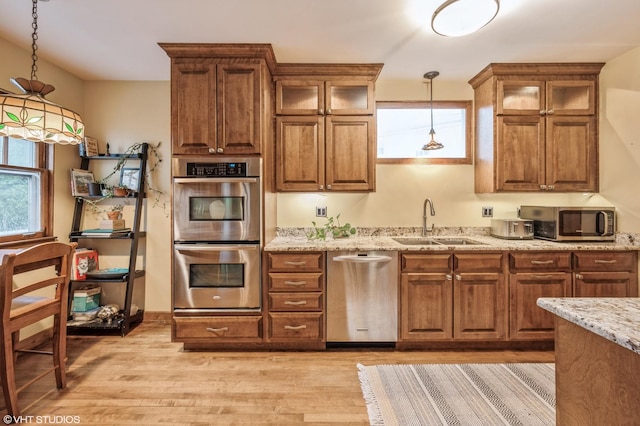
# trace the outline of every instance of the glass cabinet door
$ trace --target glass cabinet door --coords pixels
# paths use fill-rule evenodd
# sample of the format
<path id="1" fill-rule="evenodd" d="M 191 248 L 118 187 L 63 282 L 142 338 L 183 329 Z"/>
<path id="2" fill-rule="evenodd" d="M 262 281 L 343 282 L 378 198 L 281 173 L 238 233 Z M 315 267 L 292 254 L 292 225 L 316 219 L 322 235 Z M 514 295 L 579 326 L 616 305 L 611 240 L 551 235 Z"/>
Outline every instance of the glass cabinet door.
<path id="1" fill-rule="evenodd" d="M 326 84 L 326 114 L 331 115 L 372 115 L 375 108 L 373 82 L 363 81 L 328 81 Z"/>
<path id="2" fill-rule="evenodd" d="M 591 115 L 595 114 L 595 81 L 551 81 L 547 83 L 547 114 L 564 115 Z"/>
<path id="3" fill-rule="evenodd" d="M 321 81 L 298 81 L 289 80 L 285 81 L 276 81 L 276 114 L 281 115 L 324 115 L 324 83 Z"/>
<path id="4" fill-rule="evenodd" d="M 499 80 L 497 94 L 497 115 L 539 115 L 544 114 L 545 108 L 545 100 L 544 81 L 507 81 Z"/>

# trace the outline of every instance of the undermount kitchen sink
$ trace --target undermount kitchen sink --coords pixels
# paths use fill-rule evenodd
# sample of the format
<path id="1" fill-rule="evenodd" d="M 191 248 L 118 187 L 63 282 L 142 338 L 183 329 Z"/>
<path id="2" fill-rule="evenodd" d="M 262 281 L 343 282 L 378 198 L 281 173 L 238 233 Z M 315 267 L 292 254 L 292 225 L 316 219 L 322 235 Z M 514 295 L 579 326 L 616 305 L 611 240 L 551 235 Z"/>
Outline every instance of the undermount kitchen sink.
<path id="1" fill-rule="evenodd" d="M 448 238 L 426 237 L 422 238 L 406 237 L 401 237 L 397 238 L 393 238 L 393 240 L 401 244 L 406 245 L 448 245 L 482 245 L 483 243 L 470 239 L 464 238 Z"/>

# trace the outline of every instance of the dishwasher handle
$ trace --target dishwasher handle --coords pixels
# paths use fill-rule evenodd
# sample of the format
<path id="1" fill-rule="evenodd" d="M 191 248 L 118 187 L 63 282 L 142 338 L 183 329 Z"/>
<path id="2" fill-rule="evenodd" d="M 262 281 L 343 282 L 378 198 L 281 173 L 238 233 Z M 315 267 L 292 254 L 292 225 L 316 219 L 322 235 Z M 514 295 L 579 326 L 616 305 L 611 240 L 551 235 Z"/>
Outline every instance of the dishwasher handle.
<path id="1" fill-rule="evenodd" d="M 342 256 L 337 256 L 332 259 L 337 262 L 362 263 L 386 263 L 392 260 L 392 258 L 388 256 L 382 255 L 370 255 L 372 256 L 366 255 L 340 255 Z"/>

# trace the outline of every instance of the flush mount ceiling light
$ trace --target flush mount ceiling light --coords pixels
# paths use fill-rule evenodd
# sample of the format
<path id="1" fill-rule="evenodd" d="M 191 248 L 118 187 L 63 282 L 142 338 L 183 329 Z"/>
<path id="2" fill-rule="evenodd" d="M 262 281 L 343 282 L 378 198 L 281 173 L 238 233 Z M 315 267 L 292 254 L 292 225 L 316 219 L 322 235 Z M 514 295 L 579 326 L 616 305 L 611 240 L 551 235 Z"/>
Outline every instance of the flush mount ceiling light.
<path id="1" fill-rule="evenodd" d="M 84 125 L 80 116 L 72 111 L 47 100 L 43 97 L 55 89 L 52 85 L 46 84 L 37 80 L 37 41 L 38 37 L 37 10 L 37 0 L 32 0 L 33 5 L 32 10 L 33 23 L 32 42 L 32 64 L 31 79 L 19 78 L 12 78 L 11 82 L 21 90 L 23 94 L 0 94 L 0 136 L 5 136 L 39 142 L 66 144 L 79 144 L 84 136 Z"/>
<path id="2" fill-rule="evenodd" d="M 433 90 L 432 92 L 433 79 L 439 75 L 439 71 L 431 71 L 424 74 L 423 78 L 427 79 L 429 80 L 430 102 L 430 120 L 431 128 L 429 133 L 430 137 L 430 141 L 423 146 L 422 150 L 428 151 L 432 150 L 436 150 L 444 148 L 444 145 L 438 142 L 434 139 L 435 133 L 433 126 Z"/>
<path id="3" fill-rule="evenodd" d="M 431 22 L 432 29 L 439 35 L 454 37 L 468 35 L 480 29 L 485 26 L 494 19 L 498 12 L 499 8 L 499 0 L 447 0 L 434 12 Z"/>

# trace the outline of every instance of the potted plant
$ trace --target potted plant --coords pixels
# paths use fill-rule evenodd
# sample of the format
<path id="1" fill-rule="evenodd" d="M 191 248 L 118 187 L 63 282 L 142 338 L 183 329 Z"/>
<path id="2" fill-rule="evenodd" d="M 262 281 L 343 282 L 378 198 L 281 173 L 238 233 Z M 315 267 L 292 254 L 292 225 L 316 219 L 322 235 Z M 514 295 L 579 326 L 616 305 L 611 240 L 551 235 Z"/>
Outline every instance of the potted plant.
<path id="1" fill-rule="evenodd" d="M 343 238 L 347 238 L 356 233 L 356 228 L 347 223 L 341 225 L 339 221 L 340 213 L 335 217 L 335 221 L 333 217 L 329 217 L 323 226 L 317 226 L 316 222 L 312 220 L 313 228 L 307 235 L 308 239 L 320 239 L 324 240 L 327 236 L 331 235 L 334 239 Z"/>
<path id="2" fill-rule="evenodd" d="M 116 220 L 121 218 L 122 217 L 122 213 L 124 206 L 123 204 L 114 204 L 105 209 L 106 214 L 108 219 L 112 220 Z"/>

